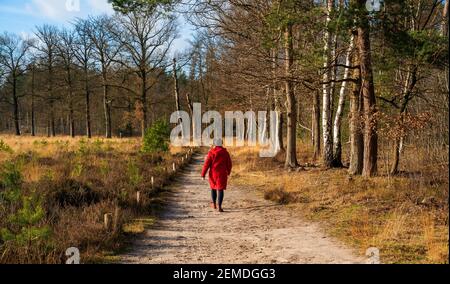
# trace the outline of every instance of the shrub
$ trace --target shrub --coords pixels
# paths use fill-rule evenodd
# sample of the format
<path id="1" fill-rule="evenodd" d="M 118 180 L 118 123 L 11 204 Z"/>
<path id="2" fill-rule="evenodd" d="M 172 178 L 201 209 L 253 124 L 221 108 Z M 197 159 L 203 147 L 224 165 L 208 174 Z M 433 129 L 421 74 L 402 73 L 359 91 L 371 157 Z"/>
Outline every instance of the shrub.
<path id="1" fill-rule="evenodd" d="M 144 138 L 142 152 L 146 153 L 163 152 L 168 152 L 169 148 L 170 127 L 168 123 L 162 120 L 158 120 L 146 132 Z"/>
<path id="2" fill-rule="evenodd" d="M 2 140 L 0 140 L 0 152 L 5 152 L 10 154 L 14 153 L 13 152 L 12 148 L 8 145 Z"/>
<path id="3" fill-rule="evenodd" d="M 0 228 L 0 238 L 5 242 L 12 242 L 20 246 L 29 246 L 33 243 L 42 239 L 47 239 L 50 233 L 50 228 L 44 225 L 40 225 L 45 216 L 45 212 L 41 204 L 41 200 L 35 196 L 25 196 L 22 200 L 22 207 L 16 212 L 7 217 L 7 227 Z"/>
<path id="4" fill-rule="evenodd" d="M 7 162 L 3 164 L 0 174 L 0 186 L 3 190 L 0 193 L 0 201 L 5 200 L 9 202 L 17 202 L 20 198 L 20 191 L 23 180 L 20 167 L 17 163 Z"/>
<path id="5" fill-rule="evenodd" d="M 2 206 L 0 213 L 0 244 L 3 251 L 0 257 L 0 264 L 11 255 L 16 256 L 22 251 L 22 256 L 29 254 L 31 250 L 38 249 L 42 246 L 47 247 L 48 243 L 46 243 L 51 233 L 50 227 L 45 224 L 45 211 L 42 205 L 42 199 L 36 194 L 25 195 L 23 191 L 23 178 L 21 172 L 21 167 L 16 163 L 7 162 L 3 166 L 0 173 L 0 203 Z"/>

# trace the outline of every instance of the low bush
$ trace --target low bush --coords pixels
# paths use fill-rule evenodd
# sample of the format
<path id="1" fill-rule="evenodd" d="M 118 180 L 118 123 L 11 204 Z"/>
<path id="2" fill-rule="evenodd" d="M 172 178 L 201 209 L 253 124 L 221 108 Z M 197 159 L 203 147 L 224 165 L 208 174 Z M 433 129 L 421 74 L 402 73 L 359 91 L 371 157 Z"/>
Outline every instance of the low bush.
<path id="1" fill-rule="evenodd" d="M 167 152 L 169 149 L 170 127 L 168 123 L 162 120 L 158 120 L 146 131 L 144 138 L 142 152 L 146 153 L 163 152 Z"/>

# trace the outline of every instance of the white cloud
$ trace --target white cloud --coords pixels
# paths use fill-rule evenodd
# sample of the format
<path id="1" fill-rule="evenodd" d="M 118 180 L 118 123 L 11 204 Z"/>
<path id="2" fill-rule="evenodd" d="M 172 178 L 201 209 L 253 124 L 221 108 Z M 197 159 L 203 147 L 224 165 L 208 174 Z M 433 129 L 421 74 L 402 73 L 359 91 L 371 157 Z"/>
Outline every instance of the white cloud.
<path id="1" fill-rule="evenodd" d="M 88 5 L 91 9 L 90 8 L 91 13 L 101 13 L 112 14 L 115 12 L 114 11 L 111 4 L 106 0 L 87 0 Z"/>
<path id="2" fill-rule="evenodd" d="M 34 13 L 36 15 L 47 18 L 55 20 L 64 18 L 64 15 L 66 11 L 65 5 L 65 1 L 57 0 L 32 0 L 31 3 L 31 9 Z"/>
<path id="3" fill-rule="evenodd" d="M 19 7 L 10 6 L 6 5 L 0 5 L 0 11 L 1 13 L 10 14 L 27 15 L 31 15 L 32 13 L 32 11 L 28 8 L 30 8 L 28 3 L 23 9 Z"/>
<path id="4" fill-rule="evenodd" d="M 63 22 L 70 20 L 76 17 L 83 17 L 89 15 L 96 15 L 105 13 L 110 14 L 114 13 L 111 4 L 109 4 L 107 0 L 30 0 L 23 9 L 34 16 L 51 20 Z"/>

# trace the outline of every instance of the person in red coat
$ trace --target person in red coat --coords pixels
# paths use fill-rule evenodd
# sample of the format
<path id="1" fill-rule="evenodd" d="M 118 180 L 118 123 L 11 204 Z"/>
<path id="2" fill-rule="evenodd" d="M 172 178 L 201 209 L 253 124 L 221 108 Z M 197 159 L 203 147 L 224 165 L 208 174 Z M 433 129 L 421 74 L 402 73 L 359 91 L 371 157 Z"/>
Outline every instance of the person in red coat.
<path id="1" fill-rule="evenodd" d="M 209 180 L 211 191 L 212 198 L 211 207 L 217 210 L 217 200 L 218 202 L 218 206 L 219 212 L 224 212 L 222 205 L 224 197 L 224 192 L 227 188 L 228 177 L 230 176 L 232 168 L 232 163 L 231 158 L 227 150 L 223 147 L 223 143 L 222 139 L 214 139 L 214 148 L 210 150 L 205 161 L 202 171 L 201 175 L 204 180 L 207 173 L 209 169 Z"/>

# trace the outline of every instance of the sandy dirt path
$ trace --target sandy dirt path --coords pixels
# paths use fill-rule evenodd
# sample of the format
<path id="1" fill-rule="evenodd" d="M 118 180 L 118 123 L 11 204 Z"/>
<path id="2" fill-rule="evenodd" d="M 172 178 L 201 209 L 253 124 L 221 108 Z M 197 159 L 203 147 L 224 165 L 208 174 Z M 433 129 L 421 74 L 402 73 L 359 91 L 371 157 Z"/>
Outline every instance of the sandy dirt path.
<path id="1" fill-rule="evenodd" d="M 136 264 L 254 264 L 289 263 L 301 264 L 310 263 L 360 263 L 364 261 L 362 257 L 356 256 L 353 251 L 343 246 L 328 236 L 315 224 L 305 221 L 292 210 L 263 199 L 260 193 L 252 189 L 233 187 L 226 191 L 224 205 L 225 213 L 218 213 L 209 207 L 210 195 L 207 182 L 199 177 L 204 155 L 195 155 L 192 164 L 183 171 L 178 179 L 169 189 L 170 193 L 168 203 L 156 224 L 135 240 L 130 250 L 120 258 L 123 263 Z"/>

